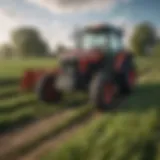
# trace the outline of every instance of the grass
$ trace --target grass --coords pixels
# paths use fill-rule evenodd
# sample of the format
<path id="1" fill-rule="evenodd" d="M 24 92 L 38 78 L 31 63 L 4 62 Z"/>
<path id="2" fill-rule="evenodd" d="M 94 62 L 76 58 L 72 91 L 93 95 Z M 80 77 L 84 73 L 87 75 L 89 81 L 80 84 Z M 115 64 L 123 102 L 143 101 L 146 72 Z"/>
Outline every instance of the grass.
<path id="1" fill-rule="evenodd" d="M 14 97 L 14 95 L 8 102 L 7 99 L 0 100 L 0 132 L 3 132 L 10 129 L 11 128 L 16 127 L 16 125 L 17 125 L 29 122 L 33 119 L 41 119 L 48 116 L 53 115 L 53 114 L 58 112 L 59 111 L 65 111 L 69 108 L 72 108 L 72 106 L 79 105 L 81 105 L 83 100 L 88 97 L 84 97 L 81 93 L 74 95 L 72 95 L 73 98 L 74 96 L 74 101 L 69 98 L 71 95 L 64 95 L 64 99 L 61 103 L 57 104 L 47 104 L 37 101 L 35 95 L 31 93 L 32 94 L 27 94 Z"/>
<path id="2" fill-rule="evenodd" d="M 32 103 L 36 101 L 36 98 L 34 94 L 29 94 L 31 95 L 24 95 L 20 96 L 22 95 L 15 97 L 11 97 L 7 102 L 6 99 L 2 100 L 0 100 L 0 113 L 1 111 L 1 110 L 5 110 L 6 108 L 6 110 L 13 109 L 15 107 L 20 106 L 18 107 L 23 107 L 23 105 L 30 103 Z"/>
<path id="3" fill-rule="evenodd" d="M 160 123 L 159 125 L 160 117 L 160 75 L 159 68 L 160 70 L 159 59 L 153 57 L 149 57 L 151 58 L 139 59 L 137 60 L 138 68 L 139 73 L 147 68 L 148 68 L 149 72 L 147 71 L 142 77 L 140 76 L 137 86 L 133 95 L 130 96 L 124 103 L 122 107 L 115 112 L 106 113 L 99 119 L 82 128 L 72 139 L 67 141 L 64 145 L 60 147 L 56 150 L 52 151 L 52 149 L 46 153 L 41 157 L 41 160 L 50 160 L 54 159 L 59 160 L 110 160 L 159 160 L 160 156 Z"/>
<path id="4" fill-rule="evenodd" d="M 41 159 L 49 160 L 54 159 L 59 160 L 63 159 L 76 160 L 100 160 L 107 159 L 120 160 L 125 159 L 138 160 L 140 159 L 147 160 L 146 156 L 151 160 L 155 157 L 160 157 L 158 150 L 160 150 L 160 145 L 158 137 L 159 129 L 158 131 L 160 101 L 159 95 L 160 91 L 160 73 L 159 71 L 160 67 L 158 58 L 154 57 L 148 57 L 144 58 L 140 58 L 136 59 L 139 73 L 144 72 L 144 75 L 140 76 L 136 90 L 134 94 L 128 98 L 123 107 L 119 109 L 117 113 L 107 113 L 99 120 L 83 128 L 75 137 L 72 141 L 68 141 L 64 146 L 55 152 L 49 152 Z M 37 102 L 35 96 L 31 94 L 32 95 L 18 95 L 7 98 L 0 101 L 0 128 L 3 129 L 7 128 L 20 122 L 34 118 L 40 118 L 47 116 L 56 112 L 60 109 L 68 108 L 72 103 L 74 107 L 79 101 L 84 99 L 85 95 L 80 94 L 75 97 L 68 95 L 61 104 L 52 106 Z M 0 63 L 0 74 L 2 79 L 20 77 L 25 69 L 30 68 L 53 67 L 57 65 L 57 61 L 53 59 L 35 59 L 29 60 L 7 60 Z M 51 128 L 51 130 L 40 136 L 33 142 L 29 143 L 20 150 L 17 150 L 18 153 L 26 151 L 46 139 L 51 135 L 57 134 L 70 124 L 77 118 L 91 110 L 85 110 L 79 113 L 79 108 L 70 120 L 65 121 L 55 129 Z M 16 91 L 17 85 L 13 85 L 12 87 L 8 86 L 6 89 L 4 85 L 0 92 L 0 97 Z M 73 103 L 73 98 L 76 102 Z M 77 97 L 78 101 L 76 101 Z"/>
<path id="5" fill-rule="evenodd" d="M 47 154 L 47 156 L 42 157 L 42 160 L 49 160 L 53 159 L 60 160 L 107 160 L 123 160 L 127 159 L 140 160 L 159 160 L 155 158 L 158 154 L 157 148 L 159 143 L 158 138 L 159 133 L 158 128 L 159 115 L 154 111 L 149 111 L 143 114 L 129 113 L 122 113 L 124 114 L 119 113 L 110 115 L 106 115 L 99 120 L 98 122 L 96 121 L 85 128 L 79 132 L 74 139 L 75 140 L 69 141 L 55 152 L 51 152 Z"/>
<path id="6" fill-rule="evenodd" d="M 13 127 L 13 126 L 21 124 L 34 118 L 34 111 L 32 107 L 32 106 L 30 107 L 21 109 L 15 112 L 14 112 L 7 114 L 0 115 L 0 132 L 6 131 L 7 130 Z"/>
<path id="7" fill-rule="evenodd" d="M 92 109 L 93 108 L 88 106 L 84 106 L 78 109 L 71 110 L 71 111 L 68 117 L 62 120 L 61 123 L 55 126 L 55 125 L 53 126 L 48 130 L 34 138 L 30 141 L 25 144 L 24 145 L 17 148 L 15 148 L 6 155 L 0 157 L 3 159 L 10 159 L 8 158 L 12 157 L 12 159 L 16 159 L 16 157 L 35 148 L 36 147 L 44 141 L 55 136 L 72 125 L 76 122 L 81 119 L 81 120 L 85 117 L 87 117 L 90 113 Z"/>
<path id="8" fill-rule="evenodd" d="M 4 94 L 10 93 L 13 92 L 18 92 L 18 86 L 16 85 L 12 86 L 8 86 L 4 85 L 6 86 L 1 86 L 0 92 L 0 96 Z"/>
<path id="9" fill-rule="evenodd" d="M 39 68 L 44 67 L 46 68 L 51 67 L 55 67 L 53 66 L 57 65 L 58 60 L 56 60 L 52 58 L 43 58 L 41 59 L 32 59 L 16 60 L 6 60 L 0 61 L 0 74 L 2 79 L 5 78 L 3 79 L 7 78 L 11 78 L 20 77 L 27 68 Z"/>

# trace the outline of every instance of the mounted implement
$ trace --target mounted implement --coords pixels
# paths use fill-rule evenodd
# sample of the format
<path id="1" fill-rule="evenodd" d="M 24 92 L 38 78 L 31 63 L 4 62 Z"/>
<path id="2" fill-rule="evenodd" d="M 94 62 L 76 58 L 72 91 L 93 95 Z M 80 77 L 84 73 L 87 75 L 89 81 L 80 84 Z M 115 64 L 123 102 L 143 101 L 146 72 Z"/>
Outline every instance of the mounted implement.
<path id="1" fill-rule="evenodd" d="M 39 100 L 49 103 L 57 102 L 61 100 L 64 92 L 72 92 L 80 90 L 88 92 L 90 100 L 95 106 L 102 110 L 109 109 L 111 105 L 119 95 L 131 93 L 134 88 L 136 80 L 136 74 L 135 65 L 133 60 L 133 56 L 130 51 L 125 50 L 122 42 L 123 34 L 121 30 L 112 26 L 103 24 L 105 25 L 94 26 L 90 26 L 83 29 L 75 36 L 75 43 L 76 49 L 69 52 L 70 53 L 65 53 L 60 56 L 60 66 L 58 69 L 48 70 L 37 70 L 39 71 L 32 70 L 26 71 L 21 84 L 22 89 L 26 90 L 30 90 L 35 89 L 38 96 Z"/>

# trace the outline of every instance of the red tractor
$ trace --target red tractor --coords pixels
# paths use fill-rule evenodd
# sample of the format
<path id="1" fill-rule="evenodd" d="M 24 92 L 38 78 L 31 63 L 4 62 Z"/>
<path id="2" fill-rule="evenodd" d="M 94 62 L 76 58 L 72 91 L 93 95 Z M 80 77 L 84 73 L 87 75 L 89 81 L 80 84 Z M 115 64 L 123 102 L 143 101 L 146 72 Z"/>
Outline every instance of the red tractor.
<path id="1" fill-rule="evenodd" d="M 94 105 L 100 109 L 109 109 L 111 105 L 115 100 L 119 96 L 123 94 L 127 94 L 131 93 L 134 88 L 136 80 L 136 72 L 135 65 L 133 60 L 133 56 L 130 51 L 125 50 L 123 47 L 123 33 L 121 29 L 106 24 L 102 24 L 104 25 L 86 27 L 79 32 L 80 33 L 75 35 L 76 49 L 65 53 L 60 56 L 60 67 L 49 71 L 43 70 L 30 70 L 26 72 L 21 84 L 22 89 L 35 89 L 38 96 L 39 100 L 49 103 L 59 102 L 63 97 L 63 93 L 66 91 L 70 92 L 77 91 L 83 91 L 88 92 L 90 100 Z"/>

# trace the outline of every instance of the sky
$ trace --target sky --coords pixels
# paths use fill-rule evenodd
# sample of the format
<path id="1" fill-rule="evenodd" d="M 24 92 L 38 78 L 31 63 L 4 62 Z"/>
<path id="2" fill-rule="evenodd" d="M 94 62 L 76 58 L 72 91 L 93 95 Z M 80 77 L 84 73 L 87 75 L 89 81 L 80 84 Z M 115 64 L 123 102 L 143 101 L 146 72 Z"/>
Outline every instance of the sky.
<path id="1" fill-rule="evenodd" d="M 12 30 L 18 27 L 25 26 L 33 26 L 37 28 L 40 32 L 42 36 L 49 44 L 53 49 L 56 44 L 63 43 L 67 45 L 72 45 L 71 35 L 75 27 L 81 27 L 89 24 L 100 23 L 110 23 L 125 28 L 125 36 L 124 40 L 127 45 L 128 40 L 132 33 L 134 26 L 138 23 L 145 21 L 149 21 L 153 23 L 157 28 L 160 35 L 160 0 L 0 0 L 0 43 L 4 43 L 10 41 L 10 34 Z"/>

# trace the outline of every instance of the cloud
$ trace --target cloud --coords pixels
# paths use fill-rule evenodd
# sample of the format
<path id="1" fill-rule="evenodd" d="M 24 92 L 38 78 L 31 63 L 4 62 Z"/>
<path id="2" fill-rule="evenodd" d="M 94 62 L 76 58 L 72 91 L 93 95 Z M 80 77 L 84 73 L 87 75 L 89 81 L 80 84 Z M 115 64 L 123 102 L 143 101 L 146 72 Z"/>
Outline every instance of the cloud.
<path id="1" fill-rule="evenodd" d="M 124 45 L 128 47 L 129 47 L 129 45 L 130 39 L 132 35 L 134 30 L 135 24 L 128 19 L 127 17 L 123 16 L 118 16 L 116 17 L 112 20 L 110 22 L 111 24 L 117 27 L 119 27 L 123 29 L 124 33 L 124 39 L 123 37 Z"/>
<path id="2" fill-rule="evenodd" d="M 14 11 L 7 9 L 9 10 L 4 9 L 0 9 L 0 23 L 1 21 L 0 30 L 0 43 L 5 42 L 10 40 L 10 33 L 14 28 L 19 27 L 23 25 L 24 27 L 24 25 L 36 27 L 40 32 L 41 33 L 43 38 L 45 39 L 52 49 L 54 49 L 55 46 L 60 43 L 67 45 L 71 45 L 72 47 L 73 43 L 71 38 L 71 34 L 74 30 L 74 26 L 61 22 L 63 21 L 56 20 L 49 25 L 44 24 L 42 20 L 42 22 L 33 21 L 32 18 L 31 18 L 27 20 L 25 18 L 18 16 Z M 124 28 L 125 32 L 124 38 L 124 42 L 127 46 L 129 43 L 128 44 L 130 37 L 132 34 L 134 25 L 125 17 L 121 16 L 117 16 L 119 17 L 115 17 L 114 20 L 111 20 L 110 23 L 116 26 L 120 26 L 120 27 Z"/>
<path id="3" fill-rule="evenodd" d="M 71 46 L 72 44 L 71 38 L 70 35 L 72 33 L 73 29 L 73 27 L 69 25 L 62 23 L 64 22 L 58 21 L 56 21 L 54 22 L 48 26 L 37 26 L 42 34 L 44 39 L 48 42 L 51 48 L 54 49 L 54 47 L 58 44 L 62 44 Z"/>
<path id="4" fill-rule="evenodd" d="M 26 0 L 29 2 L 38 5 L 43 8 L 45 8 L 55 13 L 70 13 L 82 11 L 89 11 L 94 10 L 92 11 L 100 10 L 104 8 L 108 10 L 112 9 L 112 7 L 116 5 L 118 3 L 127 3 L 131 0 Z"/>
<path id="5" fill-rule="evenodd" d="M 49 45 L 52 49 L 53 49 L 55 45 L 59 43 L 63 43 L 69 45 L 71 44 L 71 42 L 69 38 L 69 33 L 71 33 L 71 26 L 69 26 L 57 20 L 58 21 L 55 21 L 49 25 L 44 24 L 42 20 L 41 22 L 35 20 L 34 22 L 32 18 L 28 19 L 22 17 L 12 10 L 8 9 L 0 8 L 0 23 L 1 21 L 0 30 L 0 43 L 3 43 L 10 42 L 10 37 L 11 31 L 15 28 L 21 27 L 24 26 L 31 26 L 37 28 L 40 32 L 42 36 L 42 37 Z"/>
<path id="6" fill-rule="evenodd" d="M 10 33 L 12 29 L 20 25 L 20 19 L 17 18 L 19 17 L 16 18 L 11 10 L 8 10 L 0 8 L 0 23 L 1 21 L 0 30 L 0 42 L 9 41 Z"/>

